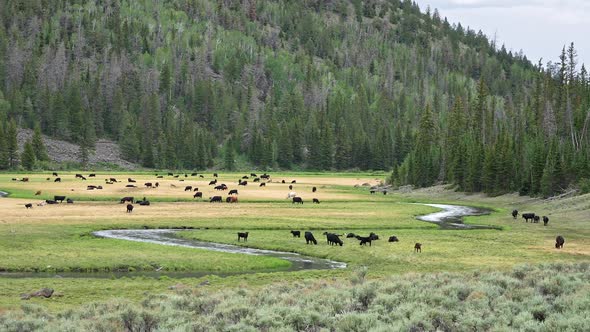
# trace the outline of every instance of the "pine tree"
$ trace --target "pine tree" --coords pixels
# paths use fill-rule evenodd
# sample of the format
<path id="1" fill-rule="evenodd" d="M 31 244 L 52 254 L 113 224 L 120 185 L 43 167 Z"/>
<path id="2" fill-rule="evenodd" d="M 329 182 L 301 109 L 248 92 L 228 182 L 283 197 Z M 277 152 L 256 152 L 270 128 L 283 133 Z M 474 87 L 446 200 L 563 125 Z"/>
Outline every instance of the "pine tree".
<path id="1" fill-rule="evenodd" d="M 29 140 L 25 143 L 24 148 L 24 150 L 21 156 L 21 163 L 23 167 L 27 170 L 31 171 L 34 168 L 36 160 L 35 153 L 33 146 L 30 140 Z"/>
<path id="2" fill-rule="evenodd" d="M 233 148 L 231 143 L 229 139 L 228 141 L 225 145 L 224 150 L 224 169 L 228 171 L 231 171 L 235 169 L 235 156 Z"/>
<path id="3" fill-rule="evenodd" d="M 46 148 L 43 142 L 39 123 L 38 122 L 35 126 L 34 133 L 32 139 L 32 146 L 35 153 L 35 156 L 38 161 L 49 161 L 49 157 L 47 153 Z"/>
<path id="4" fill-rule="evenodd" d="M 13 120 L 9 122 L 8 128 L 6 132 L 7 146 L 7 151 L 8 167 L 13 169 L 17 166 L 18 162 L 18 151 L 17 132 L 17 128 L 16 124 Z"/>
<path id="5" fill-rule="evenodd" d="M 435 135 L 435 127 L 432 113 L 428 104 L 420 119 L 419 129 L 416 140 L 414 163 L 412 166 L 413 172 L 413 177 L 417 186 L 422 187 L 430 186 L 434 183 L 437 172 L 435 168 L 435 154 L 434 150 L 436 133 Z"/>
<path id="6" fill-rule="evenodd" d="M 1 170 L 6 169 L 8 169 L 9 165 L 8 159 L 8 155 L 7 140 L 6 133 L 3 122 L 0 122 L 0 168 Z"/>

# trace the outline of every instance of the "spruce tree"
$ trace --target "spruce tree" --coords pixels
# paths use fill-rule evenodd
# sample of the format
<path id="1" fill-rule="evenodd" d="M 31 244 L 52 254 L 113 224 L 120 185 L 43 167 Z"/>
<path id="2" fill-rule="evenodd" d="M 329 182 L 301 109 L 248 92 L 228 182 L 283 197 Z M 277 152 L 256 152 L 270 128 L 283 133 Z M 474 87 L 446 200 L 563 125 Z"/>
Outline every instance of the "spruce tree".
<path id="1" fill-rule="evenodd" d="M 224 169 L 228 171 L 231 171 L 235 169 L 235 156 L 233 148 L 231 142 L 228 140 L 225 145 L 224 150 Z"/>
<path id="2" fill-rule="evenodd" d="M 6 132 L 7 146 L 7 151 L 8 167 L 13 169 L 17 166 L 18 162 L 18 151 L 17 132 L 17 128 L 16 124 L 13 119 L 9 124 Z"/>
<path id="3" fill-rule="evenodd" d="M 30 140 L 28 140 L 24 145 L 24 149 L 22 154 L 21 155 L 21 164 L 25 169 L 30 171 L 34 168 L 36 160 L 35 153 L 33 146 Z"/>
<path id="4" fill-rule="evenodd" d="M 8 156 L 6 133 L 4 126 L 4 124 L 0 122 L 0 169 L 3 170 L 8 168 L 9 167 Z"/>
<path id="5" fill-rule="evenodd" d="M 39 123 L 38 122 L 35 126 L 34 132 L 31 143 L 35 154 L 36 159 L 39 161 L 48 161 L 49 157 L 47 153 L 46 148 L 43 142 Z"/>

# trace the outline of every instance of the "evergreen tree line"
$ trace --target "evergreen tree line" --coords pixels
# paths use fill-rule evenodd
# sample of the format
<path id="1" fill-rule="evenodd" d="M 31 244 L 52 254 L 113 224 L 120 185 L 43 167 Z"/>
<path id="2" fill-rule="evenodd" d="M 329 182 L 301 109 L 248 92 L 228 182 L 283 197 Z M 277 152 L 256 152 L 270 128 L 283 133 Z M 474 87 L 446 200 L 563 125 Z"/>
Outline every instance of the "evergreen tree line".
<path id="1" fill-rule="evenodd" d="M 495 192 L 516 189 L 539 194 L 548 159 L 564 180 L 549 186 L 556 190 L 585 174 L 571 172 L 573 160 L 587 153 L 588 75 L 583 67 L 578 71 L 575 49 L 565 50 L 558 64 L 534 65 L 523 55 L 497 46 L 482 33 L 459 25 L 452 25 L 435 10 L 423 12 L 410 0 L 268 1 L 264 0 L 78 1 L 39 1 L 5 0 L 0 5 L 0 89 L 4 96 L 0 103 L 0 123 L 15 122 L 18 127 L 33 128 L 37 122 L 43 134 L 81 144 L 87 156 L 97 137 L 117 140 L 125 158 L 147 167 L 198 169 L 217 167 L 233 168 L 238 157 L 259 168 L 392 170 L 396 183 L 425 186 L 439 181 L 457 183 L 464 190 Z"/>

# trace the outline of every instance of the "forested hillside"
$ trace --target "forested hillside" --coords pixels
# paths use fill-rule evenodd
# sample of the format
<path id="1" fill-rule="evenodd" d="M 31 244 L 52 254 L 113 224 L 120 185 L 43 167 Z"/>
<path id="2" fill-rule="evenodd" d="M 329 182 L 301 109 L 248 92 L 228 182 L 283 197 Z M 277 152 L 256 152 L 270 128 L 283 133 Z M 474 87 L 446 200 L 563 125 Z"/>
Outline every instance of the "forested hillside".
<path id="1" fill-rule="evenodd" d="M 118 141 L 126 158 L 147 167 L 205 169 L 217 160 L 230 170 L 239 155 L 258 168 L 393 170 L 393 183 L 427 186 L 440 181 L 456 183 L 461 190 L 495 193 L 518 189 L 524 194 L 550 195 L 590 177 L 590 93 L 588 73 L 577 61 L 574 47 L 564 48 L 559 63 L 533 64 L 522 54 L 512 54 L 473 30 L 450 24 L 435 11 L 422 13 L 416 4 L 405 0 L 282 0 L 274 1 L 252 0 L 81 0 L 45 1 L 3 0 L 0 9 L 0 136 L 0 168 L 17 167 L 10 137 L 17 126 L 30 129 L 38 125 L 44 134 L 81 144 L 82 152 L 92 148 L 95 140 L 102 137 Z"/>

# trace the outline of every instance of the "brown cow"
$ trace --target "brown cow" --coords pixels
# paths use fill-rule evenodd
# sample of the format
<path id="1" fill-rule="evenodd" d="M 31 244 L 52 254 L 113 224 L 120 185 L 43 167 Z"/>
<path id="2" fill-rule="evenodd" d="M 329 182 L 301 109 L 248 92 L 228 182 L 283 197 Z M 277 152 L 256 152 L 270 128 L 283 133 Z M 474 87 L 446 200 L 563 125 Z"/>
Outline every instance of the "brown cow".
<path id="1" fill-rule="evenodd" d="M 415 252 L 421 252 L 421 243 L 416 243 L 414 248 Z"/>

